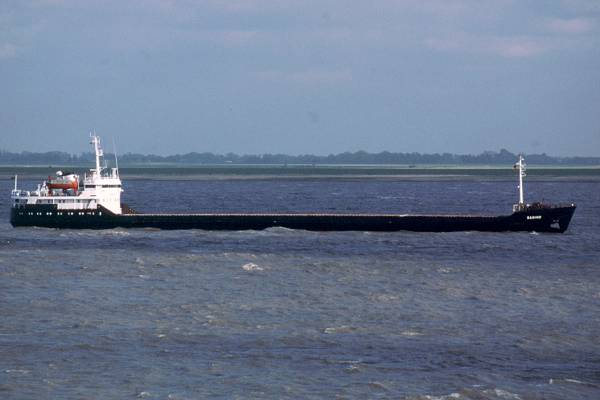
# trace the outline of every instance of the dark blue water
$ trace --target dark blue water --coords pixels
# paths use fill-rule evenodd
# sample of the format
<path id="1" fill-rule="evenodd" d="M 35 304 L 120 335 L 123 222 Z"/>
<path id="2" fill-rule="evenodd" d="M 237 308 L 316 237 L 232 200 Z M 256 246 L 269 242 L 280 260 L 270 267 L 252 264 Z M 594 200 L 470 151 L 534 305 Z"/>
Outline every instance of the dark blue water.
<path id="1" fill-rule="evenodd" d="M 18 228 L 8 225 L 8 196 L 12 182 L 0 181 L 0 292 L 0 399 L 59 398 L 63 399 L 336 398 L 455 399 L 600 399 L 600 183 L 591 181 L 529 182 L 527 198 L 575 202 L 579 205 L 567 234 L 457 232 L 453 233 L 314 233 L 276 228 L 260 232 L 227 232 L 132 230 L 82 231 Z M 514 182 L 278 179 L 270 180 L 126 181 L 125 201 L 140 211 L 326 211 L 508 213 L 517 193 Z"/>

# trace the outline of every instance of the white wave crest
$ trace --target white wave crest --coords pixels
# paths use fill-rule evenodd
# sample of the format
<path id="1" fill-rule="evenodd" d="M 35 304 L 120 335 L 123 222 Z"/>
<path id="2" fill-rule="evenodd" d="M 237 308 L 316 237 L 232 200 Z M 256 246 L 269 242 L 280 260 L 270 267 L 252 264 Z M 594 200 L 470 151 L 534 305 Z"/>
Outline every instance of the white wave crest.
<path id="1" fill-rule="evenodd" d="M 262 271 L 265 269 L 261 267 L 254 263 L 248 263 L 243 265 L 242 264 L 242 269 L 244 269 L 246 271 Z"/>
<path id="2" fill-rule="evenodd" d="M 400 333 L 404 336 L 413 337 L 417 336 L 421 336 L 424 334 L 419 332 L 407 330 Z"/>
<path id="3" fill-rule="evenodd" d="M 342 326 L 336 327 L 331 327 L 325 328 L 323 332 L 326 334 L 346 333 L 347 333 L 351 332 L 355 330 L 355 328 L 349 326 L 343 325 Z"/>

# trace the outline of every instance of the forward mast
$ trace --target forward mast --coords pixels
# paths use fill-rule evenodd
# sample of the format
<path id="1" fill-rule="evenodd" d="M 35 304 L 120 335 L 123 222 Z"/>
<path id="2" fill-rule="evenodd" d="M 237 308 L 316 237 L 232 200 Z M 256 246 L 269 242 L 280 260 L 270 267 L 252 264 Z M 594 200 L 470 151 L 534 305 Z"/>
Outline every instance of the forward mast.
<path id="1" fill-rule="evenodd" d="M 524 201 L 524 194 L 523 179 L 526 175 L 526 166 L 524 158 L 520 153 L 519 158 L 517 162 L 513 168 L 518 170 L 518 180 L 519 198 L 519 202 L 513 206 L 513 212 L 524 210 L 527 206 Z"/>

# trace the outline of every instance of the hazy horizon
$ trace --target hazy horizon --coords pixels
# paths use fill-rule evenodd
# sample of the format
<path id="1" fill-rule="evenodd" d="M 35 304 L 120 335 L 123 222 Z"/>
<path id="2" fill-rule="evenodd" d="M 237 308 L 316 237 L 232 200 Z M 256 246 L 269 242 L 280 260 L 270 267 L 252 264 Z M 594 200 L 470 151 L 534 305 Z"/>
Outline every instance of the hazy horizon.
<path id="1" fill-rule="evenodd" d="M 379 151 L 368 151 L 363 149 L 349 150 L 321 153 L 317 151 L 313 152 L 296 153 L 288 152 L 255 152 L 257 153 L 228 151 L 220 152 L 209 151 L 201 149 L 188 149 L 183 151 L 170 153 L 160 153 L 132 151 L 127 151 L 121 152 L 118 143 L 115 143 L 118 156 L 130 154 L 135 155 L 168 157 L 188 154 L 193 153 L 210 153 L 219 156 L 225 156 L 229 154 L 240 156 L 282 155 L 295 157 L 304 156 L 309 156 L 324 157 L 349 153 L 365 152 L 369 154 L 377 154 L 386 152 L 391 153 L 400 153 L 409 154 L 414 153 L 422 155 L 449 154 L 456 156 L 477 156 L 489 153 L 497 154 L 503 151 L 507 151 L 514 154 L 535 155 L 546 155 L 550 157 L 561 158 L 600 158 L 600 150 L 589 155 L 571 154 L 560 155 L 544 152 L 523 152 L 515 151 L 510 149 L 502 148 L 492 150 L 488 149 L 476 152 L 450 152 L 446 151 L 438 152 L 398 151 L 384 149 Z M 86 154 L 93 154 L 93 149 L 84 149 L 80 151 L 70 151 L 66 149 L 57 147 L 52 149 L 35 151 L 28 149 L 24 149 L 12 150 L 0 147 L 0 152 L 19 153 L 29 153 L 64 152 L 78 156 Z M 105 154 L 113 156 L 114 154 L 112 142 L 102 145 Z"/>
<path id="2" fill-rule="evenodd" d="M 518 154 L 522 154 L 526 157 L 533 157 L 534 159 L 543 158 L 559 160 L 596 159 L 600 160 L 600 156 L 557 156 L 553 154 L 541 153 L 520 153 L 512 151 L 508 149 L 492 150 L 486 150 L 479 153 L 447 153 L 393 152 L 385 150 L 380 152 L 369 152 L 362 150 L 331 153 L 324 154 L 314 153 L 291 154 L 287 153 L 237 153 L 233 152 L 219 153 L 190 150 L 189 151 L 180 153 L 166 154 L 144 153 L 134 152 L 116 153 L 120 159 L 126 159 L 132 156 L 170 158 L 171 157 L 179 157 L 193 154 L 198 155 L 209 154 L 216 157 L 254 158 L 283 156 L 292 158 L 313 157 L 317 158 L 338 157 L 345 155 L 354 156 L 358 156 L 362 153 L 368 156 L 376 157 L 384 155 L 400 155 L 413 156 L 419 158 L 423 158 L 435 156 L 449 156 L 458 158 L 480 158 L 489 156 L 497 160 L 502 157 L 504 163 L 511 161 L 503 159 L 508 156 L 503 152 L 507 152 L 516 159 Z M 72 152 L 58 149 L 49 150 L 45 152 L 31 152 L 27 150 L 19 151 L 10 151 L 0 148 L 0 162 L 2 162 L 2 154 L 9 153 L 24 157 L 28 155 L 50 155 L 56 152 L 65 153 L 82 160 L 86 160 L 86 156 L 91 159 L 93 156 L 93 151 Z M 112 160 L 115 154 L 111 146 L 108 148 L 104 147 L 104 155 L 107 160 Z M 383 162 L 382 165 L 387 163 Z"/>
<path id="3" fill-rule="evenodd" d="M 512 1 L 438 0 L 427 1 L 405 0 L 350 4 L 337 0 L 296 2 L 288 0 L 176 1 L 148 0 L 85 2 L 71 0 L 2 1 L 0 15 L 0 149 L 15 152 L 61 150 L 74 153 L 89 152 L 87 132 L 95 129 L 110 152 L 115 138 L 118 152 L 165 155 L 199 152 L 251 154 L 275 153 L 324 155 L 358 151 L 472 154 L 498 150 L 565 156 L 597 157 L 600 149 L 600 2 L 589 0 Z"/>

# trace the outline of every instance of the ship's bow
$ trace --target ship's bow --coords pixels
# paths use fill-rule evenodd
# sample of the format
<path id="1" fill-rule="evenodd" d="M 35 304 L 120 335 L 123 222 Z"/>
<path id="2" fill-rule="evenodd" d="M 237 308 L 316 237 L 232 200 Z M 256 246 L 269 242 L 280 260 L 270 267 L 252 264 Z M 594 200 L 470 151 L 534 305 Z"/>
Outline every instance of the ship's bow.
<path id="1" fill-rule="evenodd" d="M 551 225 L 551 229 L 558 229 L 555 231 L 562 233 L 566 231 L 569 225 L 576 208 L 576 204 L 569 204 L 571 205 L 560 206 L 556 208 L 556 215 L 553 215 L 553 222 Z"/>

